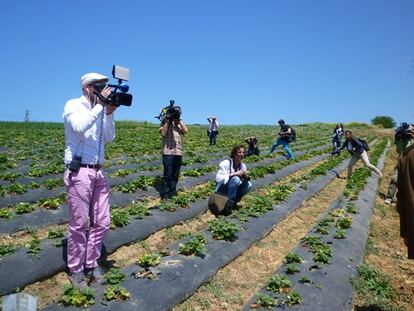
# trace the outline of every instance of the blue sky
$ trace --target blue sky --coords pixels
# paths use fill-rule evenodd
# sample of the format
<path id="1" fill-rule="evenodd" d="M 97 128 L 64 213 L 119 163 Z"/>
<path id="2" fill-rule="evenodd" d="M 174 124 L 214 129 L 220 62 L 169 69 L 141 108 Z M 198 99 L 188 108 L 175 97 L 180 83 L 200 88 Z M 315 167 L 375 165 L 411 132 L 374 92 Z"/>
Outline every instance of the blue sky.
<path id="1" fill-rule="evenodd" d="M 183 119 L 188 123 L 206 123 L 206 116 L 215 114 L 222 124 L 274 124 L 281 116 L 289 123 L 370 121 L 375 115 L 390 115 L 397 121 L 414 122 L 414 1 L 410 0 L 325 0 L 281 1 L 277 0 L 237 1 L 216 0 L 202 1 L 197 0 L 107 1 L 10 0 L 3 1 L 0 16 L 0 69 L 1 101 L 0 120 L 23 120 L 25 109 L 29 110 L 31 121 L 62 121 L 63 106 L 67 100 L 81 95 L 79 79 L 86 72 L 99 72 L 109 76 L 113 63 L 131 68 L 130 90 L 134 95 L 133 107 L 119 107 L 115 119 L 157 121 L 153 118 L 172 97 L 183 108 Z"/>

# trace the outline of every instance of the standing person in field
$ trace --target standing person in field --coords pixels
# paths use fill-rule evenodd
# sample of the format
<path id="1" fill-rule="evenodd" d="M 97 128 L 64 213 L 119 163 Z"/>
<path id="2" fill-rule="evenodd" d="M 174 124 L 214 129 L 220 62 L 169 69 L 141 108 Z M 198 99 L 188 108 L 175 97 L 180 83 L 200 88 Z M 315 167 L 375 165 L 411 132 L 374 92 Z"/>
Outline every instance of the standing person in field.
<path id="1" fill-rule="evenodd" d="M 398 179 L 397 186 L 398 184 L 397 199 L 397 207 L 400 217 L 400 234 L 404 241 L 404 242 L 408 249 L 408 259 L 414 259 L 414 130 L 412 129 L 407 132 L 407 136 L 409 135 L 407 142 L 399 157 L 398 164 Z"/>
<path id="2" fill-rule="evenodd" d="M 382 174 L 380 170 L 370 163 L 367 153 L 364 146 L 358 138 L 354 137 L 352 131 L 348 130 L 344 132 L 346 139 L 341 148 L 342 149 L 347 148 L 352 157 L 348 165 L 348 180 L 352 174 L 353 167 L 360 158 L 367 167 L 373 171 L 382 178 Z"/>
<path id="3" fill-rule="evenodd" d="M 344 133 L 343 131 L 343 127 L 341 123 L 338 123 L 333 131 L 332 136 L 332 141 L 333 147 L 332 154 L 338 153 L 338 150 L 340 150 L 342 144 L 341 141 L 342 138 Z"/>
<path id="4" fill-rule="evenodd" d="M 220 162 L 218 171 L 215 178 L 217 185 L 216 192 L 222 194 L 227 195 L 230 202 L 222 212 L 222 214 L 227 215 L 231 213 L 232 209 L 241 199 L 241 198 L 251 190 L 252 186 L 247 175 L 247 167 L 242 161 L 245 155 L 245 149 L 244 145 L 237 145 L 233 147 L 229 158 Z"/>
<path id="5" fill-rule="evenodd" d="M 81 83 L 83 94 L 80 98 L 70 100 L 66 103 L 63 114 L 65 129 L 65 163 L 67 168 L 64 174 L 64 180 L 68 198 L 69 216 L 67 244 L 67 264 L 69 271 L 69 279 L 75 287 L 83 288 L 87 286 L 87 281 L 98 281 L 103 278 L 97 262 L 101 254 L 102 243 L 109 228 L 110 222 L 109 199 L 109 187 L 107 177 L 102 168 L 105 151 L 105 143 L 110 142 L 115 138 L 114 112 L 116 107 L 110 104 L 106 104 L 98 97 L 95 88 L 96 83 L 105 83 L 109 80 L 106 76 L 96 73 L 88 73 L 81 77 Z M 111 93 L 111 89 L 107 86 L 100 92 L 101 96 L 106 97 Z"/>
<path id="6" fill-rule="evenodd" d="M 408 143 L 411 139 L 411 132 L 414 128 L 414 125 L 403 122 L 400 127 L 396 128 L 395 138 L 395 142 L 397 154 L 400 155 L 401 153 L 406 147 Z M 387 193 L 386 197 L 384 201 L 387 204 L 391 204 L 394 198 L 397 188 L 398 171 L 398 167 L 396 166 L 393 173 L 389 184 Z"/>
<path id="7" fill-rule="evenodd" d="M 162 122 L 159 131 L 162 137 L 161 148 L 164 169 L 163 176 L 163 187 L 161 195 L 161 199 L 167 199 L 176 195 L 177 191 L 176 189 L 182 163 L 183 145 L 183 137 L 181 137 L 189 131 L 181 118 L 181 109 L 177 109 L 169 113 Z"/>
<path id="8" fill-rule="evenodd" d="M 295 158 L 294 154 L 293 153 L 289 147 L 289 143 L 293 141 L 294 139 L 292 128 L 288 125 L 287 125 L 283 119 L 280 119 L 278 122 L 279 126 L 281 127 L 279 133 L 279 137 L 271 147 L 270 152 L 271 153 L 275 150 L 277 146 L 282 145 L 284 149 L 287 153 L 287 159 Z"/>
<path id="9" fill-rule="evenodd" d="M 210 145 L 216 145 L 216 140 L 218 133 L 218 122 L 215 116 L 211 116 L 207 118 L 207 119 L 209 123 L 209 127 L 208 132 L 210 141 Z"/>

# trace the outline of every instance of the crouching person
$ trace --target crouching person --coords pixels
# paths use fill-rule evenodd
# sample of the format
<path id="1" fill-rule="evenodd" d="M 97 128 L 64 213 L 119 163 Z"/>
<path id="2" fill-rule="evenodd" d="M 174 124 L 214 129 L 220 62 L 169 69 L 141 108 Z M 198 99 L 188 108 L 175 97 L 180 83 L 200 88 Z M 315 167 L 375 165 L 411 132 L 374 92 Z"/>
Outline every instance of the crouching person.
<path id="1" fill-rule="evenodd" d="M 225 208 L 221 214 L 225 215 L 229 215 L 236 204 L 240 201 L 243 196 L 251 190 L 252 185 L 247 174 L 247 170 L 246 166 L 242 161 L 245 155 L 245 147 L 242 145 L 235 145 L 231 152 L 230 158 L 223 160 L 219 165 L 219 169 L 216 175 L 216 183 L 217 181 L 216 193 L 227 195 L 229 201 Z"/>

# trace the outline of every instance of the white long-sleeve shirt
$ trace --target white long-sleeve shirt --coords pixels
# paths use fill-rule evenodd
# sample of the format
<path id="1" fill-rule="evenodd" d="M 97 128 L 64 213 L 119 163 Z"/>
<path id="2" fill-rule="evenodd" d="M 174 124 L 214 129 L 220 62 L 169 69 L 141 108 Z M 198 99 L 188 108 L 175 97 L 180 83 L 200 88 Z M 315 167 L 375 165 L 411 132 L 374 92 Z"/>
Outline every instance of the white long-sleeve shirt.
<path id="1" fill-rule="evenodd" d="M 216 120 L 208 119 L 209 123 L 209 131 L 217 131 L 218 129 L 218 121 Z"/>
<path id="2" fill-rule="evenodd" d="M 217 183 L 220 183 L 227 184 L 230 178 L 230 174 L 235 171 L 233 167 L 233 159 L 229 158 L 231 159 L 226 159 L 220 162 L 218 172 L 216 173 L 216 177 L 215 179 Z M 236 171 L 243 170 L 241 171 L 246 171 L 246 165 L 242 162 L 240 165 L 239 169 L 237 170 Z"/>
<path id="3" fill-rule="evenodd" d="M 115 137 L 115 127 L 113 114 L 107 116 L 102 105 L 98 104 L 92 108 L 91 105 L 84 95 L 79 98 L 73 99 L 68 101 L 65 106 L 63 115 L 65 127 L 65 139 L 66 143 L 65 156 L 65 164 L 70 164 L 73 155 L 82 156 L 82 164 L 98 164 L 98 159 L 99 141 L 101 129 L 101 119 L 103 113 L 103 129 L 102 142 L 99 159 L 101 165 L 104 161 L 104 146 L 106 142 L 111 142 Z"/>

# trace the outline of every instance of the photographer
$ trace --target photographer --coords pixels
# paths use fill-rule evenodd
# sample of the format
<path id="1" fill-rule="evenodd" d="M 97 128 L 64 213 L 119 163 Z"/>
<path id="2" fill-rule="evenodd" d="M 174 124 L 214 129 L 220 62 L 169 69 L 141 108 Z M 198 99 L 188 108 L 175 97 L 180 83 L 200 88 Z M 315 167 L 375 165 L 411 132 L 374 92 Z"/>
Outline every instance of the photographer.
<path id="1" fill-rule="evenodd" d="M 64 174 L 64 178 L 68 199 L 69 215 L 67 253 L 67 263 L 69 270 L 69 279 L 75 287 L 83 288 L 87 286 L 86 281 L 100 280 L 102 275 L 97 262 L 101 254 L 101 246 L 110 224 L 109 203 L 109 188 L 106 174 L 102 171 L 102 165 L 104 161 L 105 142 L 111 142 L 115 136 L 115 129 L 113 113 L 116 109 L 115 105 L 105 103 L 98 95 L 104 98 L 110 96 L 111 90 L 107 85 L 99 94 L 95 89 L 95 85 L 100 82 L 108 82 L 108 77 L 97 73 L 89 73 L 81 77 L 83 96 L 68 101 L 65 106 L 63 115 L 65 126 L 65 139 L 66 143 L 65 156 L 65 162 L 67 169 Z"/>
<path id="2" fill-rule="evenodd" d="M 207 119 L 209 123 L 208 135 L 210 140 L 210 145 L 216 145 L 216 140 L 218 133 L 218 122 L 215 116 L 211 116 L 207 118 Z"/>
<path id="3" fill-rule="evenodd" d="M 163 174 L 163 188 L 161 198 L 165 199 L 173 197 L 177 194 L 176 188 L 182 163 L 183 145 L 182 136 L 189 131 L 181 118 L 181 109 L 172 105 L 168 109 L 166 115 L 161 124 L 159 131 L 162 137 L 162 141 L 161 145 L 164 171 Z"/>
<path id="4" fill-rule="evenodd" d="M 395 139 L 396 150 L 399 156 L 406 147 L 408 143 L 411 139 L 411 132 L 414 128 L 414 125 L 403 122 L 400 127 L 396 128 Z M 391 204 L 394 198 L 397 189 L 398 169 L 396 166 L 391 178 L 388 188 L 386 197 L 384 201 L 387 204 Z"/>
<path id="5" fill-rule="evenodd" d="M 286 124 L 284 120 L 280 119 L 278 122 L 279 126 L 281 127 L 279 133 L 279 137 L 271 147 L 270 152 L 271 153 L 275 150 L 277 146 L 282 145 L 283 147 L 287 153 L 287 159 L 294 159 L 295 157 L 293 153 L 289 147 L 289 143 L 293 141 L 292 130 L 290 126 Z"/>
<path id="6" fill-rule="evenodd" d="M 242 161 L 245 154 L 245 149 L 244 145 L 235 145 L 232 150 L 229 158 L 220 162 L 218 171 L 215 179 L 217 183 L 216 192 L 222 194 L 227 195 L 230 202 L 222 212 L 222 214 L 227 215 L 231 214 L 231 210 L 241 198 L 251 190 L 252 185 L 248 178 L 246 165 Z"/>
<path id="7" fill-rule="evenodd" d="M 414 168 L 414 129 L 407 129 L 406 133 L 406 142 L 403 150 L 401 150 L 398 162 L 398 175 L 397 208 L 400 218 L 400 236 L 403 238 L 408 250 L 408 259 L 414 259 L 414 180 L 413 176 Z"/>
<path id="8" fill-rule="evenodd" d="M 248 148 L 246 156 L 248 157 L 254 155 L 259 156 L 260 154 L 259 146 L 258 141 L 256 137 L 249 137 L 245 139 L 245 141 L 248 145 Z"/>

